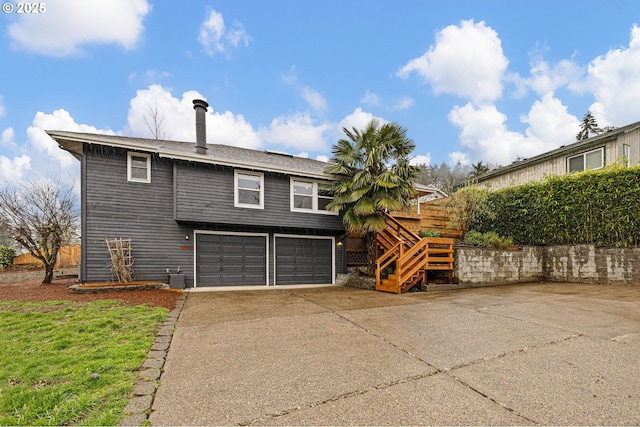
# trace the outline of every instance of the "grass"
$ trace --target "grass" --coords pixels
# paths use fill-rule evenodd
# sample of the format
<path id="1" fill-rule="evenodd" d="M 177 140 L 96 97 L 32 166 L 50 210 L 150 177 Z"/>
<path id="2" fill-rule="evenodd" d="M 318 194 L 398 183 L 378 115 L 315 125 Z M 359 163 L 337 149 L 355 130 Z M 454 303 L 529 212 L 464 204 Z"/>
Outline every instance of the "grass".
<path id="1" fill-rule="evenodd" d="M 143 362 L 154 340 L 156 328 L 167 317 L 168 309 L 143 305 L 133 306 L 109 300 L 102 300 L 86 303 L 63 301 L 35 303 L 0 301 L 0 400 L 0 425 L 117 425 L 123 416 L 123 410 L 132 392 L 136 371 Z"/>

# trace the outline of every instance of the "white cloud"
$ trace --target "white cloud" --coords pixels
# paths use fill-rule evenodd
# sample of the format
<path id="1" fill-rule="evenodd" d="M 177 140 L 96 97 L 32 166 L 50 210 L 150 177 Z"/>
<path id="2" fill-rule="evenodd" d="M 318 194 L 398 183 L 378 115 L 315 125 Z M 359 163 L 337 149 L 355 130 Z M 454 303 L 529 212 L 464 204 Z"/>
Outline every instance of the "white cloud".
<path id="1" fill-rule="evenodd" d="M 15 141 L 14 143 L 15 133 L 12 127 L 9 127 L 4 130 L 1 135 L 1 141 L 3 146 L 11 148 L 15 148 L 16 146 Z"/>
<path id="2" fill-rule="evenodd" d="M 374 116 L 373 114 L 364 111 L 359 107 L 350 114 L 343 118 L 339 124 L 339 130 L 345 128 L 352 131 L 352 128 L 360 129 L 364 129 L 367 124 L 373 119 L 378 119 L 382 123 L 387 123 L 388 121 L 382 118 Z M 340 132 L 340 139 L 345 137 L 344 133 Z"/>
<path id="3" fill-rule="evenodd" d="M 131 99 L 127 119 L 127 127 L 123 133 L 131 136 L 149 138 L 167 139 L 179 141 L 195 141 L 195 131 L 193 103 L 193 99 L 203 99 L 202 95 L 195 91 L 184 92 L 181 99 L 174 98 L 170 91 L 159 85 L 152 85 L 147 89 L 138 90 L 135 97 Z"/>
<path id="4" fill-rule="evenodd" d="M 387 105 L 388 110 L 398 111 L 407 110 L 415 105 L 415 100 L 411 97 L 405 96 L 398 99 L 391 105 Z M 377 93 L 372 92 L 372 91 L 368 89 L 363 96 L 359 101 L 362 105 L 377 106 L 382 105 L 382 101 Z"/>
<path id="5" fill-rule="evenodd" d="M 328 109 L 328 103 L 325 97 L 318 91 L 310 87 L 301 84 L 298 79 L 295 67 L 291 67 L 288 73 L 281 75 L 281 81 L 288 86 L 291 86 L 304 100 L 312 111 L 319 114 L 325 113 Z"/>
<path id="6" fill-rule="evenodd" d="M 611 125 L 622 126 L 639 120 L 637 111 L 640 111 L 640 63 L 640 27 L 634 25 L 631 30 L 630 42 L 627 49 L 613 49 L 605 54 L 594 59 L 588 66 L 588 74 L 584 87 L 594 94 L 596 102 L 589 108 L 597 119 L 600 126 Z"/>
<path id="7" fill-rule="evenodd" d="M 577 80 L 581 74 L 580 68 L 574 61 L 565 59 L 552 66 L 540 56 L 536 56 L 532 60 L 530 72 L 531 76 L 526 81 L 527 86 L 534 90 L 537 94 L 543 94 L 553 92 L 558 88 L 567 85 L 573 81 Z"/>
<path id="8" fill-rule="evenodd" d="M 459 164 L 463 166 L 471 165 L 472 162 L 468 160 L 467 155 L 466 153 L 462 152 L 452 152 L 448 154 L 449 162 L 451 165 L 455 165 Z"/>
<path id="9" fill-rule="evenodd" d="M 223 16 L 215 10 L 211 10 L 207 18 L 201 25 L 198 40 L 206 53 L 210 56 L 218 54 L 228 53 L 230 47 L 237 48 L 241 43 L 246 47 L 251 42 L 251 38 L 246 32 L 242 24 L 238 21 L 234 21 L 233 27 L 229 29 L 226 28 Z"/>
<path id="10" fill-rule="evenodd" d="M 0 177 L 4 182 L 17 184 L 22 181 L 25 175 L 31 168 L 31 158 L 25 154 L 19 157 L 14 157 L 13 160 L 4 156 L 0 156 Z"/>
<path id="11" fill-rule="evenodd" d="M 412 97 L 405 96 L 400 99 L 393 105 L 392 110 L 406 110 L 410 108 L 414 105 L 415 105 L 415 101 Z"/>
<path id="12" fill-rule="evenodd" d="M 471 102 L 462 107 L 457 106 L 449 112 L 448 120 L 461 129 L 459 140 L 461 144 L 469 150 L 464 159 L 468 161 L 477 161 L 481 160 L 488 163 L 504 165 L 510 163 L 518 157 L 527 158 L 572 142 L 575 138 L 579 123 L 577 119 L 568 113 L 566 107 L 550 93 L 534 103 L 527 116 L 521 117 L 521 121 L 528 124 L 525 134 L 509 131 L 506 124 L 507 116 L 498 111 L 495 105 L 486 105 L 476 108 Z"/>
<path id="13" fill-rule="evenodd" d="M 15 151 L 19 150 L 23 152 L 12 159 L 0 155 L 0 176 L 8 181 L 17 183 L 37 178 L 54 177 L 61 180 L 69 185 L 79 182 L 80 163 L 69 153 L 59 148 L 57 143 L 46 134 L 45 130 L 58 130 L 93 133 L 116 134 L 111 130 L 98 129 L 89 125 L 76 123 L 70 114 L 64 109 L 59 109 L 50 114 L 37 112 L 30 126 L 26 129 L 27 141 L 21 148 L 14 142 L 15 134 L 13 128 L 7 128 L 2 133 L 2 144 Z"/>
<path id="14" fill-rule="evenodd" d="M 258 135 L 254 130 L 251 124 L 241 115 L 227 111 L 220 113 L 214 111 L 207 114 L 208 118 L 207 127 L 207 135 L 209 143 L 223 144 L 253 149 L 258 149 L 262 147 L 263 143 Z M 297 144 L 301 147 L 305 144 Z M 193 126 L 195 130 L 195 124 Z"/>
<path id="15" fill-rule="evenodd" d="M 6 112 L 6 108 L 3 102 L 3 98 L 1 94 L 0 97 L 0 117 L 4 117 L 4 116 Z"/>
<path id="16" fill-rule="evenodd" d="M 380 99 L 378 95 L 374 92 L 370 91 L 372 90 L 367 89 L 364 96 L 360 99 L 360 103 L 367 105 L 377 106 L 380 105 Z"/>
<path id="17" fill-rule="evenodd" d="M 436 94 L 445 93 L 454 94 L 471 100 L 477 103 L 494 100 L 500 97 L 502 92 L 502 80 L 509 61 L 504 55 L 498 34 L 483 22 L 476 23 L 472 20 L 461 21 L 460 26 L 451 25 L 439 32 L 436 37 L 436 44 L 431 46 L 425 54 L 410 61 L 397 72 L 400 77 L 406 77 L 415 72 L 427 82 L 431 84 Z"/>
<path id="18" fill-rule="evenodd" d="M 116 134 L 112 130 L 98 129 L 90 125 L 76 123 L 68 111 L 63 109 L 59 109 L 50 114 L 40 112 L 36 113 L 32 125 L 27 128 L 27 136 L 29 140 L 29 144 L 35 149 L 35 152 L 45 153 L 49 159 L 54 159 L 63 171 L 68 168 L 78 164 L 77 160 L 67 152 L 59 148 L 57 143 L 50 137 L 46 134 L 45 130 L 57 130 L 92 133 L 107 134 Z"/>
<path id="19" fill-rule="evenodd" d="M 260 136 L 265 142 L 282 146 L 313 151 L 322 151 L 327 149 L 328 145 L 325 133 L 332 130 L 333 126 L 327 123 L 316 124 L 310 115 L 306 113 L 298 113 L 293 115 L 274 118 L 269 126 L 259 131 Z"/>
<path id="20" fill-rule="evenodd" d="M 424 155 L 417 155 L 411 158 L 410 163 L 412 165 L 416 165 L 414 166 L 421 165 L 429 165 L 431 162 L 431 156 L 429 152 L 428 154 Z"/>
<path id="21" fill-rule="evenodd" d="M 319 113 L 323 113 L 327 111 L 328 105 L 326 100 L 323 95 L 322 95 L 314 89 L 305 86 L 302 90 L 302 95 L 305 100 L 313 110 Z"/>
<path id="22" fill-rule="evenodd" d="M 579 128 L 580 121 L 574 116 L 567 112 L 567 107 L 563 105 L 559 99 L 554 97 L 553 93 L 548 93 L 539 100 L 534 103 L 527 116 L 521 118 L 521 121 L 529 125 L 525 132 L 526 138 L 519 143 L 517 149 L 522 149 L 522 153 L 515 153 L 521 156 L 528 157 L 535 155 L 557 148 L 561 145 L 572 143 Z"/>
<path id="23" fill-rule="evenodd" d="M 269 126 L 260 130 L 259 134 L 265 145 L 269 144 L 291 148 L 302 149 L 314 152 L 326 152 L 339 139 L 346 137 L 342 129 L 346 128 L 350 130 L 353 128 L 362 129 L 373 119 L 378 119 L 382 124 L 389 121 L 364 111 L 360 108 L 356 108 L 352 113 L 346 116 L 338 123 L 323 122 L 318 123 L 307 113 L 297 113 L 292 115 L 275 118 Z M 324 154 L 317 154 L 316 159 L 322 161 L 328 161 L 329 157 Z"/>
<path id="24" fill-rule="evenodd" d="M 157 136 L 161 139 L 166 139 L 191 142 L 195 142 L 195 114 L 192 101 L 196 99 L 205 99 L 198 91 L 188 91 L 183 93 L 180 99 L 174 97 L 169 90 L 159 85 L 151 85 L 148 89 L 138 90 L 135 97 L 130 102 L 128 117 L 128 127 L 125 133 L 128 135 L 149 138 L 154 138 L 155 126 L 153 117 L 155 113 L 159 131 Z M 257 134 L 242 115 L 236 115 L 228 111 L 223 113 L 215 112 L 215 106 L 210 106 L 206 115 L 207 127 L 207 143 L 216 143 L 249 148 L 259 148 L 262 144 Z"/>
<path id="25" fill-rule="evenodd" d="M 46 4 L 47 8 L 45 13 L 19 15 L 18 21 L 8 26 L 8 33 L 13 42 L 13 48 L 24 50 L 48 56 L 62 57 L 82 53 L 81 46 L 94 43 L 116 44 L 128 50 L 133 49 L 136 45 L 144 28 L 142 21 L 152 8 L 145 0 L 113 0 L 101 2 L 80 0 L 58 0 L 54 3 Z"/>
<path id="26" fill-rule="evenodd" d="M 468 148 L 473 152 L 474 156 L 489 162 L 503 164 L 511 161 L 514 156 L 511 152 L 512 145 L 522 137 L 518 133 L 507 131 L 506 124 L 507 117 L 498 111 L 494 105 L 487 105 L 477 108 L 471 103 L 467 103 L 464 107 L 457 106 L 448 114 L 449 121 L 461 129 L 459 140 L 462 145 Z"/>

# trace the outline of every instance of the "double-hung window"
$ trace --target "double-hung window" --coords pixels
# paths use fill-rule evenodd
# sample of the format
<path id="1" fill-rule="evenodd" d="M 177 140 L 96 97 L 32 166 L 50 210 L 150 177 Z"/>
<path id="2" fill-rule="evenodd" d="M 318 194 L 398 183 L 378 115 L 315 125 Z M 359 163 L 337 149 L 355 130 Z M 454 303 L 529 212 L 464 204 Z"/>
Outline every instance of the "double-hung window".
<path id="1" fill-rule="evenodd" d="M 292 205 L 293 210 L 313 210 L 313 198 L 314 200 L 313 182 L 297 181 L 292 181 L 293 191 L 293 207 Z"/>
<path id="2" fill-rule="evenodd" d="M 235 186 L 234 206 L 259 209 L 263 209 L 264 203 L 264 176 L 262 173 L 239 171 L 235 171 L 234 176 Z"/>
<path id="3" fill-rule="evenodd" d="M 291 179 L 291 211 L 333 214 L 337 215 L 337 212 L 331 212 L 326 209 L 327 205 L 333 200 L 333 196 L 330 184 L 315 181 L 307 180 Z"/>
<path id="4" fill-rule="evenodd" d="M 570 173 L 603 168 L 604 164 L 604 148 L 599 148 L 594 150 L 575 155 L 567 158 L 567 171 Z"/>
<path id="5" fill-rule="evenodd" d="M 151 158 L 149 154 L 133 152 L 128 152 L 127 159 L 127 181 L 149 183 L 151 182 Z"/>

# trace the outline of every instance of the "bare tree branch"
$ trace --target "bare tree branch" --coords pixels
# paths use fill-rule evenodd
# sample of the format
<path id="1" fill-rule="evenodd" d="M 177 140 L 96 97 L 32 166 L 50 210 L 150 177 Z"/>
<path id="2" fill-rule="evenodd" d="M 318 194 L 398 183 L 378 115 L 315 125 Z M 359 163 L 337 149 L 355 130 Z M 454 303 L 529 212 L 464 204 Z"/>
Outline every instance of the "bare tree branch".
<path id="1" fill-rule="evenodd" d="M 0 191 L 0 222 L 3 233 L 10 236 L 24 247 L 35 258 L 41 261 L 45 269 L 45 276 L 42 283 L 51 283 L 59 251 L 61 246 L 70 242 L 76 234 L 77 228 L 76 198 L 71 187 L 63 191 L 58 184 L 48 180 L 37 180 L 22 185 L 18 188 L 6 187 Z"/>
<path id="2" fill-rule="evenodd" d="M 143 116 L 144 121 L 153 136 L 157 140 L 166 139 L 166 134 L 163 129 L 163 123 L 165 118 L 164 114 L 160 115 L 157 104 L 157 99 L 154 99 L 154 106 L 150 107 L 148 115 Z"/>

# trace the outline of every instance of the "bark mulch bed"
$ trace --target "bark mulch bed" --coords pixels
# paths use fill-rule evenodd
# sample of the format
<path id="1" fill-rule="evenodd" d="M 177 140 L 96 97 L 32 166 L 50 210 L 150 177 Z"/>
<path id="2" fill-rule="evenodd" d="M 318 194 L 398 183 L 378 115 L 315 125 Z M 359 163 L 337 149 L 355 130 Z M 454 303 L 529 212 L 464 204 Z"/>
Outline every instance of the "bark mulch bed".
<path id="1" fill-rule="evenodd" d="M 7 301 L 23 301 L 40 302 L 58 300 L 83 301 L 92 301 L 101 299 L 120 300 L 135 305 L 145 304 L 164 307 L 170 310 L 174 309 L 181 291 L 168 289 L 134 290 L 99 293 L 74 294 L 69 292 L 70 286 L 79 284 L 77 278 L 68 278 L 54 279 L 51 284 L 43 285 L 41 282 L 45 272 L 41 269 L 19 270 L 0 270 L 0 300 Z"/>

